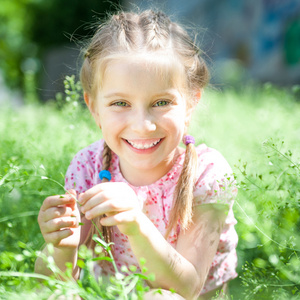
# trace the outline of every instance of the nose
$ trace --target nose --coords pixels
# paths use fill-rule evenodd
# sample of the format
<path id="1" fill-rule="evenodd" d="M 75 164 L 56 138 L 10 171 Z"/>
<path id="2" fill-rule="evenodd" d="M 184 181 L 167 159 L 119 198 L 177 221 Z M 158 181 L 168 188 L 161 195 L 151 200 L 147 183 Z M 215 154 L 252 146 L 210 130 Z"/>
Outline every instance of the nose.
<path id="1" fill-rule="evenodd" d="M 153 132 L 156 130 L 156 126 L 154 118 L 147 110 L 138 110 L 140 111 L 136 111 L 132 117 L 131 128 L 134 131 L 141 134 Z"/>

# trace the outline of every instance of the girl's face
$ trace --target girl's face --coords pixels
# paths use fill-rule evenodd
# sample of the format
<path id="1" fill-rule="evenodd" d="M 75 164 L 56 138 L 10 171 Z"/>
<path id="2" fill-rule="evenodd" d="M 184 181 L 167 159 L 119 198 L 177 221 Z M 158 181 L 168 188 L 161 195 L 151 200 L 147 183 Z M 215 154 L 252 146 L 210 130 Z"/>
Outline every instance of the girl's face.
<path id="1" fill-rule="evenodd" d="M 153 183 L 165 174 L 172 168 L 175 156 L 179 154 L 180 149 L 178 147 L 184 133 L 186 121 L 191 113 L 186 108 L 186 100 L 183 94 L 179 91 L 178 87 L 169 76 L 162 78 L 153 64 L 146 64 L 145 60 L 128 59 L 121 61 L 114 61 L 109 63 L 105 70 L 102 85 L 94 100 L 93 116 L 102 130 L 103 137 L 111 150 L 119 156 L 121 170 L 125 178 L 134 185 L 143 185 Z"/>

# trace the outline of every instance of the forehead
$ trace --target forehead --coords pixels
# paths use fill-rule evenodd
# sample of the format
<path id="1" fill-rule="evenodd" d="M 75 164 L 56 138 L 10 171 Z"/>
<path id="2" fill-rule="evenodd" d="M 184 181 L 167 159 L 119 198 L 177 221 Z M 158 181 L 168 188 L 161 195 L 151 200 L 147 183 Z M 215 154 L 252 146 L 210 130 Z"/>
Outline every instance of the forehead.
<path id="1" fill-rule="evenodd" d="M 182 90 L 185 86 L 185 81 L 184 68 L 178 59 L 174 55 L 157 53 L 147 54 L 143 53 L 135 55 L 130 54 L 122 55 L 116 55 L 105 59 L 102 63 L 102 67 L 100 67 L 101 78 L 99 78 L 100 88 L 109 85 L 121 83 L 120 80 L 143 85 L 147 83 L 151 85 L 163 87 L 176 88 Z"/>

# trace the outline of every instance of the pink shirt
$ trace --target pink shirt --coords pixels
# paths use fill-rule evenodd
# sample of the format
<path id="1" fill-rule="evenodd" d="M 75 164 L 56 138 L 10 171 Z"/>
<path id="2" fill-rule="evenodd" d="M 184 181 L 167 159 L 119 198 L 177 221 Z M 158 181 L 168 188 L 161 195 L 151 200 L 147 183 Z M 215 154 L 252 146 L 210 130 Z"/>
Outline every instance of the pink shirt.
<path id="1" fill-rule="evenodd" d="M 236 249 L 238 238 L 234 226 L 236 223 L 232 209 L 233 202 L 237 192 L 234 182 L 231 175 L 232 171 L 224 157 L 217 151 L 207 147 L 204 143 L 196 147 L 198 158 L 198 178 L 194 192 L 195 197 L 194 205 L 202 205 L 208 203 L 225 203 L 230 205 L 230 209 L 220 239 L 218 247 L 203 289 L 202 294 L 221 286 L 225 282 L 237 276 L 236 270 L 237 260 Z M 126 181 L 119 169 L 119 157 L 113 153 L 110 171 L 112 176 L 111 182 L 126 182 L 136 193 L 143 211 L 163 235 L 165 235 L 173 200 L 174 190 L 179 177 L 184 159 L 184 153 L 178 157 L 172 169 L 165 175 L 156 182 L 147 186 L 133 186 Z M 103 140 L 100 140 L 78 152 L 70 164 L 65 179 L 65 185 L 66 189 L 75 188 L 79 194 L 102 182 L 98 175 L 102 168 L 102 162 Z M 114 257 L 118 267 L 134 265 L 139 268 L 138 263 L 132 251 L 127 236 L 121 233 L 116 226 L 114 228 L 114 234 L 115 252 Z M 166 240 L 175 248 L 180 231 L 180 226 L 178 225 L 176 230 L 172 231 Z M 111 264 L 108 263 L 103 265 L 103 272 L 110 273 L 114 272 Z"/>

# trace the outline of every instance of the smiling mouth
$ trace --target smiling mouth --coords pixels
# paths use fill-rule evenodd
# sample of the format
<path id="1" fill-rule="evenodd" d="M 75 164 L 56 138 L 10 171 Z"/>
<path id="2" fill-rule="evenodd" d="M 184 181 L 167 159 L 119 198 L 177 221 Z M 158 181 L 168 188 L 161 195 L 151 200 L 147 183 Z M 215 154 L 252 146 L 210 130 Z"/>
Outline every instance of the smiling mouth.
<path id="1" fill-rule="evenodd" d="M 134 148 L 140 150 L 144 150 L 152 148 L 156 146 L 162 139 L 153 139 L 151 140 L 144 140 L 146 141 L 138 140 L 126 140 L 126 142 L 132 146 Z"/>

